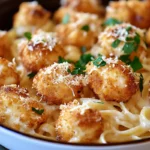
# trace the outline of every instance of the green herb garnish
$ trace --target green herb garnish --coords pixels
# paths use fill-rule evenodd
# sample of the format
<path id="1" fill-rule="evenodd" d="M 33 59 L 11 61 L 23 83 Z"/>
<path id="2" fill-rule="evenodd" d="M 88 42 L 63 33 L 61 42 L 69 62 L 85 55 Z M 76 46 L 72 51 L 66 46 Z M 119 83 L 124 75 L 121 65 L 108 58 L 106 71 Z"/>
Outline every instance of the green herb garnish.
<path id="1" fill-rule="evenodd" d="M 118 47 L 118 45 L 119 45 L 121 41 L 118 39 L 117 39 L 110 45 L 114 48 Z"/>
<path id="2" fill-rule="evenodd" d="M 87 32 L 88 32 L 90 28 L 89 25 L 86 25 L 82 26 L 81 30 L 83 30 Z"/>
<path id="3" fill-rule="evenodd" d="M 102 102 L 95 102 L 99 104 L 104 104 L 104 102 L 100 101 Z"/>
<path id="4" fill-rule="evenodd" d="M 130 27 L 129 25 L 126 29 L 127 32 L 129 33 L 132 29 L 131 25 Z"/>
<path id="5" fill-rule="evenodd" d="M 102 59 L 102 55 L 99 54 L 98 59 L 97 57 L 94 61 L 93 59 L 93 64 L 98 67 L 98 68 L 106 65 L 106 62 Z"/>
<path id="6" fill-rule="evenodd" d="M 103 24 L 103 26 L 112 26 L 117 24 L 121 24 L 122 22 L 114 18 L 110 18 L 106 20 Z"/>
<path id="7" fill-rule="evenodd" d="M 130 64 L 130 65 L 132 68 L 134 72 L 142 68 L 143 68 L 143 67 L 138 57 L 136 56 L 135 55 L 134 59 Z"/>
<path id="8" fill-rule="evenodd" d="M 143 90 L 143 83 L 144 79 L 142 74 L 140 74 L 140 78 L 139 83 L 140 92 L 144 91 Z"/>
<path id="9" fill-rule="evenodd" d="M 127 36 L 126 41 L 132 41 L 135 40 L 131 37 L 128 37 Z"/>
<path id="10" fill-rule="evenodd" d="M 125 54 L 131 54 L 132 52 L 137 50 L 138 46 L 135 42 L 126 42 L 124 45 L 123 50 Z"/>
<path id="11" fill-rule="evenodd" d="M 24 35 L 29 41 L 32 39 L 32 34 L 29 32 L 25 32 Z"/>
<path id="12" fill-rule="evenodd" d="M 88 49 L 84 46 L 83 45 L 80 49 L 82 53 L 85 53 L 87 50 Z"/>
<path id="13" fill-rule="evenodd" d="M 31 79 L 38 73 L 34 72 L 32 72 L 27 75 L 29 78 L 30 79 Z"/>
<path id="14" fill-rule="evenodd" d="M 90 54 L 84 54 L 80 57 L 79 62 L 78 60 L 75 64 L 75 69 L 74 67 L 73 71 L 69 70 L 67 71 L 73 75 L 80 74 L 85 74 L 86 66 L 86 65 L 88 62 L 93 60 L 94 58 L 95 57 Z"/>
<path id="15" fill-rule="evenodd" d="M 37 109 L 33 107 L 32 106 L 32 111 L 33 111 L 39 115 L 42 115 L 44 111 L 44 109 Z"/>
<path id="16" fill-rule="evenodd" d="M 129 57 L 131 56 L 129 55 L 122 55 L 119 59 L 125 63 L 126 64 L 131 66 L 134 72 L 135 72 L 140 69 L 143 68 L 143 67 L 138 57 L 136 56 L 135 56 L 133 61 L 131 61 Z"/>
<path id="17" fill-rule="evenodd" d="M 69 62 L 67 63 L 72 63 L 72 61 L 71 60 L 67 60 L 63 58 L 60 56 L 59 55 L 58 62 L 58 63 Z"/>
<path id="18" fill-rule="evenodd" d="M 134 40 L 136 44 L 140 44 L 140 36 L 137 32 L 136 35 L 134 38 Z"/>
<path id="19" fill-rule="evenodd" d="M 138 47 L 140 43 L 140 37 L 138 33 L 136 33 L 136 36 L 132 38 L 133 37 L 128 37 L 126 38 L 126 42 L 123 47 L 123 50 L 125 54 L 130 54 L 134 51 L 137 51 Z"/>
<path id="20" fill-rule="evenodd" d="M 64 24 L 67 24 L 68 23 L 70 19 L 70 15 L 68 13 L 66 14 L 65 15 L 62 20 L 63 25 Z"/>
<path id="21" fill-rule="evenodd" d="M 125 64 L 129 65 L 131 62 L 130 57 L 129 59 L 130 55 L 122 55 L 122 57 L 121 55 L 119 59 L 125 63 Z"/>

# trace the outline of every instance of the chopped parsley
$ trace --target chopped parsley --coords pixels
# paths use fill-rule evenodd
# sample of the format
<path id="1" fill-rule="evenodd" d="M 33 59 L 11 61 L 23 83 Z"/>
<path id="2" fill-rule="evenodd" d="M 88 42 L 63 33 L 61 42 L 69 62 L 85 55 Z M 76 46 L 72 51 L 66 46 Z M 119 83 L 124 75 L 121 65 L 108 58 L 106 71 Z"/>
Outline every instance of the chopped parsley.
<path id="1" fill-rule="evenodd" d="M 131 25 L 130 27 L 129 25 L 126 29 L 127 32 L 129 33 L 132 29 Z"/>
<path id="2" fill-rule="evenodd" d="M 44 111 L 44 109 L 37 109 L 33 107 L 32 106 L 32 111 L 33 111 L 39 115 L 42 115 Z"/>
<path id="3" fill-rule="evenodd" d="M 143 90 L 143 83 L 144 79 L 142 74 L 140 74 L 140 78 L 139 83 L 140 92 L 144 91 Z"/>
<path id="4" fill-rule="evenodd" d="M 29 41 L 32 39 L 32 34 L 29 32 L 25 32 L 24 35 Z"/>
<path id="5" fill-rule="evenodd" d="M 130 57 L 129 59 L 130 55 L 122 55 L 122 57 L 121 55 L 119 59 L 125 63 L 125 64 L 129 65 L 131 62 Z"/>
<path id="6" fill-rule="evenodd" d="M 83 45 L 80 49 L 82 53 L 85 53 L 87 50 L 88 49 L 84 46 Z"/>
<path id="7" fill-rule="evenodd" d="M 133 38 L 132 37 L 128 37 L 127 36 L 126 41 L 133 41 Z"/>
<path id="8" fill-rule="evenodd" d="M 126 42 L 124 45 L 123 50 L 125 54 L 130 54 L 134 51 L 136 51 L 138 47 L 136 43 L 134 42 Z"/>
<path id="9" fill-rule="evenodd" d="M 86 66 L 86 64 L 94 59 L 94 58 L 95 57 L 90 54 L 84 54 L 80 57 L 79 61 L 76 62 L 74 66 L 76 67 L 72 70 L 74 71 L 71 71 L 70 69 L 67 71 L 73 75 L 80 74 L 85 74 Z"/>
<path id="10" fill-rule="evenodd" d="M 122 50 L 123 50 L 125 54 L 130 54 L 134 51 L 137 51 L 138 47 L 140 43 L 140 37 L 138 33 L 137 32 L 134 38 L 130 37 L 127 37 L 126 39 L 126 43 L 124 45 Z"/>
<path id="11" fill-rule="evenodd" d="M 117 24 L 121 24 L 122 22 L 114 18 L 110 18 L 108 19 L 101 25 L 106 26 L 112 26 Z"/>
<path id="12" fill-rule="evenodd" d="M 93 64 L 98 67 L 98 68 L 106 65 L 106 62 L 102 59 L 102 55 L 98 54 L 100 55 L 94 60 L 93 59 Z"/>
<path id="13" fill-rule="evenodd" d="M 38 73 L 34 72 L 32 72 L 27 75 L 29 78 L 30 79 L 31 79 Z"/>
<path id="14" fill-rule="evenodd" d="M 95 102 L 99 104 L 104 104 L 104 102 L 100 101 L 102 102 Z"/>
<path id="15" fill-rule="evenodd" d="M 60 56 L 59 55 L 58 62 L 58 63 L 69 62 L 67 63 L 72 63 L 72 61 L 71 60 L 67 60 L 63 58 Z"/>
<path id="16" fill-rule="evenodd" d="M 140 44 L 140 36 L 137 32 L 136 35 L 134 38 L 135 43 Z"/>
<path id="17" fill-rule="evenodd" d="M 119 59 L 125 63 L 126 64 L 131 66 L 134 72 L 135 72 L 140 69 L 143 68 L 142 64 L 137 56 L 134 57 L 133 61 L 131 61 L 129 57 L 131 56 L 129 55 L 122 55 Z"/>
<path id="18" fill-rule="evenodd" d="M 140 69 L 143 68 L 143 67 L 138 57 L 136 56 L 135 55 L 134 59 L 130 64 L 130 65 L 132 68 L 134 72 L 135 72 Z"/>
<path id="19" fill-rule="evenodd" d="M 118 39 L 117 39 L 110 45 L 114 48 L 118 47 L 118 45 L 119 45 L 121 41 Z"/>
<path id="20" fill-rule="evenodd" d="M 86 25 L 82 26 L 81 30 L 83 30 L 87 32 L 91 29 L 90 28 L 89 25 Z"/>
<path id="21" fill-rule="evenodd" d="M 65 15 L 62 20 L 63 25 L 64 24 L 67 24 L 68 23 L 70 19 L 70 15 L 68 13 L 66 14 Z"/>

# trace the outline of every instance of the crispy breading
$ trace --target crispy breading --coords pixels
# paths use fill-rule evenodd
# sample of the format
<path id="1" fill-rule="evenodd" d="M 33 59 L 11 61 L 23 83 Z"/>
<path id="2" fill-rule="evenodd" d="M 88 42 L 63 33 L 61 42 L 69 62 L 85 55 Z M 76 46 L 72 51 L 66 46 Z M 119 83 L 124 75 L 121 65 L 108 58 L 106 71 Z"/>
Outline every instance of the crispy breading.
<path id="1" fill-rule="evenodd" d="M 106 10 L 106 18 L 115 18 L 119 20 L 124 22 L 128 22 L 138 27 L 143 28 L 149 28 L 150 26 L 150 16 L 145 14 L 150 14 L 150 1 L 139 1 L 133 0 L 135 1 L 130 0 L 132 1 L 124 1 L 110 2 L 110 3 Z"/>
<path id="2" fill-rule="evenodd" d="M 138 34 L 140 42 L 137 48 L 137 50 L 132 52 L 130 57 L 131 57 L 132 60 L 134 57 L 135 56 L 139 57 L 141 61 L 145 57 L 147 53 L 147 49 L 145 43 L 145 34 L 144 30 L 138 28 L 127 23 L 123 23 L 123 24 L 116 25 L 107 27 L 104 31 L 99 34 L 99 39 L 97 43 L 92 47 L 91 52 L 94 56 L 98 56 L 98 54 L 105 55 L 103 56 L 110 57 L 119 57 L 126 54 L 123 50 L 123 48 L 126 42 L 127 42 L 127 38 L 133 38 Z M 120 40 L 119 44 L 115 47 L 112 46 L 113 42 L 117 41 L 115 40 Z M 130 28 L 130 30 L 128 33 L 127 28 Z"/>
<path id="3" fill-rule="evenodd" d="M 33 98 L 29 96 L 28 91 L 25 89 L 18 87 L 20 86 L 14 85 L 9 85 L 5 86 L 2 86 L 0 89 L 0 116 L 1 124 L 26 133 L 32 132 L 34 134 L 35 131 L 40 125 L 46 121 L 47 117 L 45 112 L 44 111 L 41 115 L 32 110 L 34 109 L 33 108 L 37 110 L 44 110 L 44 106 Z"/>
<path id="4" fill-rule="evenodd" d="M 63 0 L 61 1 L 62 7 L 59 8 L 54 14 L 54 20 L 57 22 L 61 22 L 63 18 L 66 13 L 70 14 L 71 11 L 82 12 L 94 14 L 96 14 L 102 17 L 104 16 L 105 11 L 103 6 L 101 5 L 100 4 L 98 0 L 65 0 L 65 1 Z"/>
<path id="5" fill-rule="evenodd" d="M 15 66 L 11 61 L 10 63 L 7 59 L 3 58 L 0 57 L 0 86 L 4 85 L 15 84 L 19 84 L 20 80 L 18 73 L 17 74 Z"/>
<path id="6" fill-rule="evenodd" d="M 86 13 L 70 12 L 69 17 L 68 23 L 64 24 L 58 24 L 55 29 L 55 31 L 58 35 L 60 37 L 61 41 L 64 45 L 74 45 L 80 47 L 82 46 L 91 47 L 97 40 L 98 33 L 101 31 L 101 21 L 98 17 L 97 15 L 93 14 Z M 83 29 L 84 27 L 89 29 Z"/>
<path id="7" fill-rule="evenodd" d="M 44 25 L 48 22 L 50 16 L 50 12 L 46 10 L 40 5 L 36 2 L 24 2 L 20 5 L 19 10 L 16 14 L 15 13 L 13 25 L 14 27 L 25 26 L 35 26 L 40 27 Z"/>
<path id="8" fill-rule="evenodd" d="M 65 62 L 60 64 L 55 63 L 52 65 L 46 68 L 40 70 L 33 80 L 33 88 L 35 88 L 37 90 L 38 94 L 42 96 L 43 100 L 47 101 L 48 104 L 57 104 L 67 103 L 71 101 L 75 98 L 79 97 L 83 85 L 82 81 L 85 78 L 81 75 L 71 75 L 68 71 L 68 69 L 71 69 L 72 67 L 69 63 Z"/>
<path id="9" fill-rule="evenodd" d="M 92 62 L 87 65 L 87 69 L 86 71 L 89 75 L 89 83 L 91 87 L 101 100 L 113 101 L 122 102 L 128 101 L 137 91 L 138 89 L 138 79 L 133 72 L 130 66 L 125 65 L 124 63 L 118 60 L 119 61 L 115 63 L 111 62 L 110 64 L 106 64 L 105 66 L 98 68 L 95 66 L 94 66 Z"/>
<path id="10" fill-rule="evenodd" d="M 28 42 L 25 41 L 24 43 L 20 44 L 20 55 L 21 61 L 25 67 L 28 71 L 36 72 L 40 69 L 50 65 L 58 61 L 58 57 L 61 56 L 62 58 L 65 54 L 64 49 L 63 49 L 61 44 L 59 44 L 58 40 L 57 42 L 57 38 L 54 33 L 53 33 L 38 31 L 37 33 L 33 35 L 32 39 Z M 21 46 L 22 45 L 24 46 Z"/>
<path id="11" fill-rule="evenodd" d="M 99 138 L 100 134 L 101 134 L 103 129 L 102 118 L 100 112 L 97 110 L 95 110 L 86 106 L 86 104 L 83 104 L 76 100 L 73 101 L 66 105 L 61 105 L 61 110 L 60 115 L 57 121 L 56 126 L 57 139 L 61 141 L 78 142 L 87 143 L 95 140 Z"/>

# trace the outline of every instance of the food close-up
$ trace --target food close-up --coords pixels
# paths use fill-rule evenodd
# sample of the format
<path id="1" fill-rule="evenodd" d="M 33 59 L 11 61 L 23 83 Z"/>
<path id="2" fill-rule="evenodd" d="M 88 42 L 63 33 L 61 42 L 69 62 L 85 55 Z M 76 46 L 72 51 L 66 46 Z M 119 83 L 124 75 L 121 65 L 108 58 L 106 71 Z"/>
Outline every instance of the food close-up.
<path id="1" fill-rule="evenodd" d="M 150 1 L 127 0 L 111 1 L 105 7 L 99 0 L 61 0 L 61 6 L 55 11 L 48 10 L 36 1 L 28 2 L 22 2 L 19 7 L 17 12 L 13 15 L 12 26 L 8 31 L 0 30 L 0 125 L 31 136 L 53 141 L 69 143 L 94 144 L 105 144 L 126 142 L 150 138 Z"/>

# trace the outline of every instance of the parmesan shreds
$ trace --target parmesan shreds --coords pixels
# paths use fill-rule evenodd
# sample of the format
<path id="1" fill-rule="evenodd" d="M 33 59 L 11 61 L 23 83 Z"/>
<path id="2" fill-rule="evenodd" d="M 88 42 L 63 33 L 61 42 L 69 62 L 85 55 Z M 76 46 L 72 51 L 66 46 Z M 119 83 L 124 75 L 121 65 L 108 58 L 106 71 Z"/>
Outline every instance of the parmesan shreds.
<path id="1" fill-rule="evenodd" d="M 104 36 L 111 37 L 111 36 L 116 38 L 120 40 L 125 42 L 127 37 L 134 37 L 136 35 L 136 31 L 142 38 L 144 35 L 144 30 L 142 30 L 136 27 L 131 25 L 132 24 L 126 23 L 121 24 L 123 25 L 116 25 L 110 28 L 111 27 L 107 27 L 105 31 L 100 35 L 99 39 Z M 128 27 L 131 27 L 133 30 L 133 32 L 128 33 L 126 28 Z"/>
<path id="2" fill-rule="evenodd" d="M 64 83 L 67 85 L 74 85 L 76 86 L 81 84 L 81 83 L 85 85 L 88 83 L 88 80 L 86 76 L 85 77 L 82 75 L 77 75 L 79 76 L 73 75 L 72 76 L 69 72 L 68 74 L 68 68 L 69 70 L 71 66 L 72 65 L 66 62 L 59 64 L 55 63 L 51 66 L 47 68 L 46 69 L 44 73 L 45 74 L 52 74 L 53 79 L 52 81 L 54 84 L 58 84 L 63 82 Z"/>
<path id="3" fill-rule="evenodd" d="M 6 35 L 6 31 L 4 31 L 0 30 L 0 37 L 4 37 L 2 36 Z"/>
<path id="4" fill-rule="evenodd" d="M 38 2 L 36 1 L 32 1 L 34 2 L 29 2 L 29 5 L 32 7 L 36 7 L 38 4 Z"/>
<path id="5" fill-rule="evenodd" d="M 33 47 L 39 44 L 40 44 L 44 45 L 42 46 L 45 47 L 51 51 L 52 51 L 55 46 L 56 45 L 58 41 L 57 40 L 56 34 L 54 33 L 47 33 L 42 31 L 38 31 L 38 33 L 34 35 L 33 36 L 30 42 L 29 41 L 28 49 L 31 51 L 33 51 Z M 31 45 L 32 42 L 32 47 Z"/>
<path id="6" fill-rule="evenodd" d="M 73 20 L 72 21 L 70 24 L 73 28 L 76 28 L 84 25 L 87 24 L 90 26 L 90 30 L 92 31 L 96 31 L 98 25 L 99 25 L 97 21 L 98 20 L 98 16 L 94 14 L 84 13 L 77 13 L 73 15 L 72 16 Z"/>

